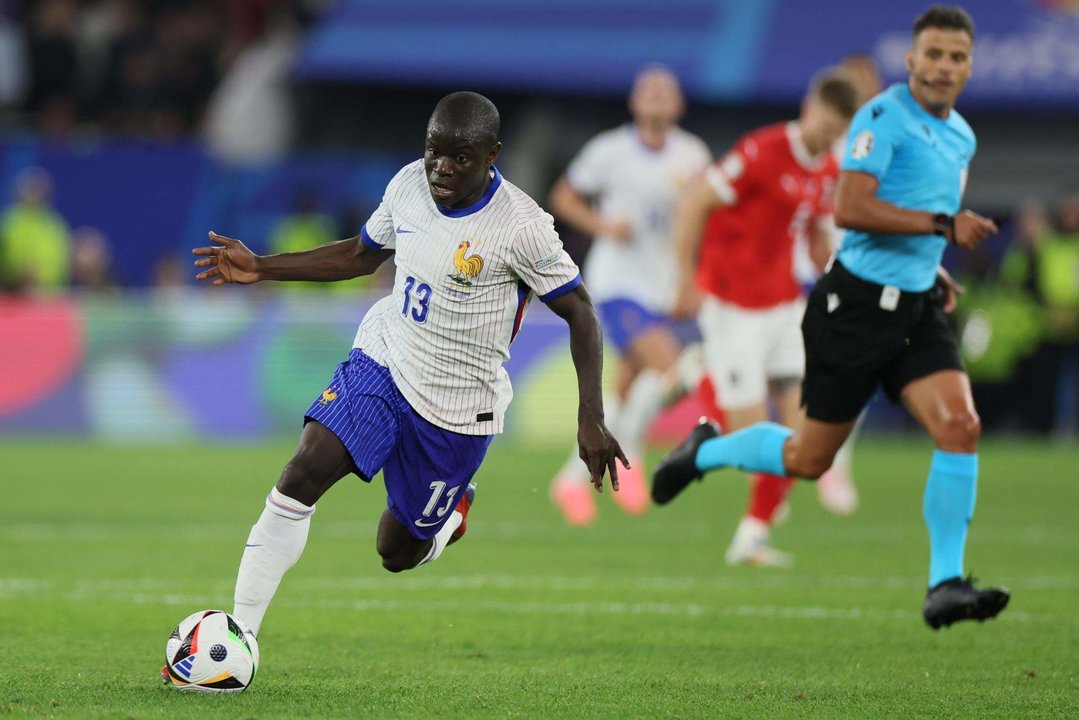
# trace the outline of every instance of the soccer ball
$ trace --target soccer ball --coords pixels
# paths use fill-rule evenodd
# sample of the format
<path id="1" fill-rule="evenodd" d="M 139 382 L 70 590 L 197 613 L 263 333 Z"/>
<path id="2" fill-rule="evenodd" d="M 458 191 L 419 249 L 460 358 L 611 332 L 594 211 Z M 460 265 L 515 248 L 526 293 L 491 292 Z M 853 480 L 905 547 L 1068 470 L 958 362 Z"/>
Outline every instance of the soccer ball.
<path id="1" fill-rule="evenodd" d="M 181 621 L 172 632 L 166 644 L 165 653 L 166 666 L 163 675 L 167 675 L 166 682 L 181 691 L 237 693 L 246 689 L 254 679 L 259 663 L 259 650 L 255 636 L 244 624 L 222 610 L 204 610 L 190 615 Z"/>

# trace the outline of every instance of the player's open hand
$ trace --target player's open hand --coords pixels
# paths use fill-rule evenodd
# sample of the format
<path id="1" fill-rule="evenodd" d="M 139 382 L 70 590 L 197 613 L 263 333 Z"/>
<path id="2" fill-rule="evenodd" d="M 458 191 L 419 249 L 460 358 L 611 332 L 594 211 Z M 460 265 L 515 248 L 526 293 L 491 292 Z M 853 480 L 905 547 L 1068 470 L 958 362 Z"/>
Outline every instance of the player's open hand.
<path id="1" fill-rule="evenodd" d="M 579 425 L 578 440 L 580 457 L 588 467 L 591 481 L 598 492 L 602 492 L 604 475 L 609 472 L 612 489 L 618 492 L 619 486 L 616 458 L 628 469 L 630 464 L 618 442 L 610 433 L 602 421 L 592 422 L 581 421 Z"/>
<path id="2" fill-rule="evenodd" d="M 626 221 L 618 218 L 609 218 L 605 217 L 600 219 L 597 234 L 608 236 L 618 241 L 627 241 L 633 236 L 633 225 Z"/>
<path id="3" fill-rule="evenodd" d="M 209 238 L 216 244 L 212 246 L 193 248 L 193 254 L 201 257 L 194 262 L 195 267 L 208 268 L 196 274 L 196 280 L 202 281 L 211 280 L 213 285 L 222 285 L 228 283 L 251 284 L 260 281 L 257 256 L 239 240 L 221 236 L 210 230 Z"/>
<path id="4" fill-rule="evenodd" d="M 953 240 L 957 245 L 969 249 L 973 249 L 990 236 L 998 232 L 998 226 L 991 220 L 968 210 L 958 214 L 954 218 Z"/>

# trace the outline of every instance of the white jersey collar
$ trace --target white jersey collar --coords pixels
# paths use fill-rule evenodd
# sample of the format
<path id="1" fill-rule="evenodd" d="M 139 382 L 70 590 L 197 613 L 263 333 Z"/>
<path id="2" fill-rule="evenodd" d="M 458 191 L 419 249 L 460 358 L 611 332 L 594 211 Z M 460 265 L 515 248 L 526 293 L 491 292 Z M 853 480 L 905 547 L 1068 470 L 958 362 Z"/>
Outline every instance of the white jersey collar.
<path id="1" fill-rule="evenodd" d="M 799 125 L 797 121 L 791 121 L 786 124 L 786 133 L 791 151 L 798 163 L 806 169 L 812 171 L 819 170 L 824 160 L 824 153 L 814 156 L 810 153 L 803 140 L 800 130 Z"/>

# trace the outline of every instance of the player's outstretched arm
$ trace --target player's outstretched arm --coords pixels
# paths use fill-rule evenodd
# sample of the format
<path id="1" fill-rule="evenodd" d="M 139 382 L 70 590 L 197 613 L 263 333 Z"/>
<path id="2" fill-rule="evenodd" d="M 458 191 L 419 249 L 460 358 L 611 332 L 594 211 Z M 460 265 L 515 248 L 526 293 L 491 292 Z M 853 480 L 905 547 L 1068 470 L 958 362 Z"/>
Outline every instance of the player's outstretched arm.
<path id="1" fill-rule="evenodd" d="M 548 306 L 568 323 L 570 331 L 570 348 L 577 376 L 579 393 L 578 428 L 578 440 L 580 456 L 589 469 L 591 481 L 598 492 L 602 492 L 604 474 L 609 472 L 613 489 L 617 491 L 619 487 L 616 458 L 628 469 L 629 463 L 617 440 L 611 435 L 604 422 L 601 388 L 602 362 L 602 335 L 592 302 L 584 286 L 580 285 L 576 289 L 549 302 Z"/>
<path id="2" fill-rule="evenodd" d="M 556 183 L 550 193 L 548 206 L 555 217 L 580 231 L 593 236 L 604 235 L 620 240 L 627 240 L 633 235 L 633 226 L 622 219 L 606 217 L 583 196 L 575 190 L 566 177 L 562 176 Z"/>
<path id="3" fill-rule="evenodd" d="M 372 273 L 383 262 L 393 254 L 393 250 L 371 250 L 357 237 L 329 243 L 307 251 L 266 256 L 256 255 L 239 240 L 219 235 L 212 231 L 208 234 L 214 245 L 193 249 L 193 254 L 200 257 L 194 263 L 197 268 L 207 268 L 196 275 L 198 281 L 211 281 L 215 286 L 227 283 L 249 284 L 267 280 L 331 281 L 342 280 Z"/>

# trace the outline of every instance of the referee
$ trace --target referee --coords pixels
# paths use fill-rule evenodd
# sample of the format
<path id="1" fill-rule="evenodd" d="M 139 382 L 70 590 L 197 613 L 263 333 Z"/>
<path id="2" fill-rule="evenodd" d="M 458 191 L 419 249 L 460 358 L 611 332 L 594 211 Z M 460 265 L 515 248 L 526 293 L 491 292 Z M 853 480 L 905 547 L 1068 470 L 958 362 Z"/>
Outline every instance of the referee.
<path id="1" fill-rule="evenodd" d="M 930 540 L 929 590 L 922 610 L 926 624 L 935 629 L 966 619 L 984 620 L 995 616 L 1008 604 L 1009 592 L 999 588 L 977 589 L 962 573 L 967 528 L 974 509 L 978 467 L 977 446 L 981 428 L 971 391 L 945 312 L 951 310 L 957 287 L 939 264 L 947 242 L 972 249 L 998 230 L 992 221 L 969 211 L 958 212 L 969 165 L 976 148 L 975 135 L 953 106 L 971 73 L 974 23 L 965 9 L 935 5 L 916 19 L 906 61 L 909 81 L 893 85 L 862 107 L 853 119 L 835 197 L 835 219 L 847 232 L 830 268 L 812 291 L 802 325 L 807 360 L 802 399 L 807 414 L 798 431 L 764 422 L 720 438 L 712 424 L 703 423 L 655 469 L 652 492 L 657 505 L 669 501 L 704 471 L 724 467 L 817 479 L 832 464 L 833 458 L 879 385 L 893 402 L 902 402 L 935 442 L 923 504 Z"/>

